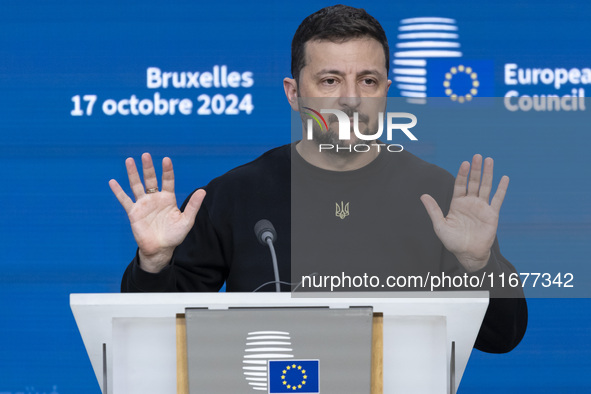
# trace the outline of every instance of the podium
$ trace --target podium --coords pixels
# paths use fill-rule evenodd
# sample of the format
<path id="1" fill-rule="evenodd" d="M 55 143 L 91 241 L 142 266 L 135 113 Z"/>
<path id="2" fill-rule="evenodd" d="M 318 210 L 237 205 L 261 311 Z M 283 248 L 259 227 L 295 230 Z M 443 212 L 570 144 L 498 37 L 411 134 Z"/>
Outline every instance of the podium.
<path id="1" fill-rule="evenodd" d="M 371 371 L 379 381 L 380 387 L 371 391 L 379 390 L 386 394 L 403 393 L 415 393 L 454 394 L 459 385 L 488 305 L 488 292 L 442 292 L 438 293 L 408 292 L 302 293 L 296 296 L 289 293 L 138 293 L 116 294 L 70 294 L 70 304 L 97 379 L 103 393 L 111 394 L 158 393 L 170 393 L 183 392 L 176 382 L 182 375 L 182 360 L 177 363 L 177 339 L 182 342 L 182 325 L 177 324 L 177 317 L 185 313 L 185 308 L 207 308 L 213 310 L 252 307 L 262 308 L 317 307 L 340 308 L 373 307 L 374 316 L 380 316 L 379 332 L 374 329 L 374 336 L 379 336 L 382 342 L 381 371 Z"/>

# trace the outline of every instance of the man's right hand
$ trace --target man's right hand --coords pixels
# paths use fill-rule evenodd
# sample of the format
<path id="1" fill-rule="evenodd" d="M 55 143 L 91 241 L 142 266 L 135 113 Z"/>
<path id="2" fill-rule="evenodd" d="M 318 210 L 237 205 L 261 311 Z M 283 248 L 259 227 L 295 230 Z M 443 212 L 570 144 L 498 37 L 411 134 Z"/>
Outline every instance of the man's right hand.
<path id="1" fill-rule="evenodd" d="M 171 261 L 174 249 L 181 244 L 194 224 L 195 218 L 205 196 L 205 191 L 201 189 L 195 192 L 191 197 L 183 213 L 178 209 L 174 189 L 174 174 L 171 159 L 166 156 L 162 162 L 162 190 L 158 192 L 158 183 L 150 153 L 145 153 L 141 156 L 145 187 L 142 183 L 133 159 L 129 158 L 125 161 L 131 189 L 135 197 L 135 203 L 123 190 L 117 181 L 112 178 L 109 182 L 109 186 L 127 213 L 131 225 L 132 231 L 139 248 L 140 267 L 147 272 L 158 273 Z"/>

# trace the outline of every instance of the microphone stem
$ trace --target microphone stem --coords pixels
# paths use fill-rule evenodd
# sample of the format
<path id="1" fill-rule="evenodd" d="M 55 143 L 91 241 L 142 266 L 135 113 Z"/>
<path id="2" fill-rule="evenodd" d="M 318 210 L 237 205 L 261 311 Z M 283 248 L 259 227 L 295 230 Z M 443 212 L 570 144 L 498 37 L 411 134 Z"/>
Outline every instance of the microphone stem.
<path id="1" fill-rule="evenodd" d="M 271 253 L 275 278 L 276 292 L 280 292 L 280 285 L 279 274 L 276 255 L 275 251 L 271 237 L 267 237 L 266 240 L 268 246 L 269 246 Z"/>

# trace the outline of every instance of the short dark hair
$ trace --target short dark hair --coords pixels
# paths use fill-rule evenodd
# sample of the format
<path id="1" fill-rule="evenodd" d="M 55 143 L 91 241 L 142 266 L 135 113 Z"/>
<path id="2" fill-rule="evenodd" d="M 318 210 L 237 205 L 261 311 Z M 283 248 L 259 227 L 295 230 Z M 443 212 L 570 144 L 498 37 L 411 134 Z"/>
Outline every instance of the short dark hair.
<path id="1" fill-rule="evenodd" d="M 310 15 L 304 19 L 296 31 L 292 40 L 291 69 L 292 77 L 298 82 L 301 69 L 305 67 L 305 46 L 308 41 L 315 40 L 328 40 L 334 42 L 343 42 L 356 38 L 368 36 L 377 40 L 382 46 L 384 50 L 386 69 L 389 73 L 389 47 L 386 35 L 380 23 L 363 9 L 342 5 L 334 5 L 320 10 Z"/>

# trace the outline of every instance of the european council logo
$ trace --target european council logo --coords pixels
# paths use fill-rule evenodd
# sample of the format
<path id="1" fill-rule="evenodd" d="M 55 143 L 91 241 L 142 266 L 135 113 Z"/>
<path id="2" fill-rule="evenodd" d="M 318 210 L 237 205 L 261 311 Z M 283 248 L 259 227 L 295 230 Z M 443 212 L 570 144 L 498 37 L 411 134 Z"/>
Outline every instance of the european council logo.
<path id="1" fill-rule="evenodd" d="M 459 29 L 457 21 L 451 18 L 437 17 L 415 17 L 401 20 L 398 30 L 396 49 L 394 52 L 393 67 L 394 80 L 401 96 L 406 98 L 407 102 L 414 104 L 427 104 L 427 97 L 448 97 L 450 101 L 436 100 L 434 105 L 454 105 L 470 103 L 476 97 L 494 97 L 494 63 L 489 60 L 470 60 L 465 58 L 461 48 Z"/>
<path id="2" fill-rule="evenodd" d="M 283 361 L 269 360 L 269 393 L 319 393 L 319 360 L 292 360 Z"/>

